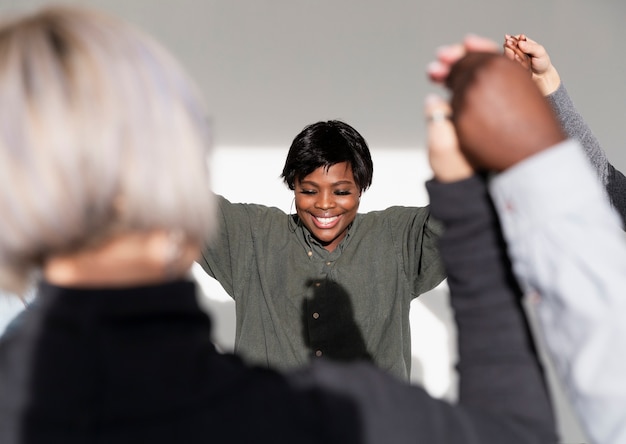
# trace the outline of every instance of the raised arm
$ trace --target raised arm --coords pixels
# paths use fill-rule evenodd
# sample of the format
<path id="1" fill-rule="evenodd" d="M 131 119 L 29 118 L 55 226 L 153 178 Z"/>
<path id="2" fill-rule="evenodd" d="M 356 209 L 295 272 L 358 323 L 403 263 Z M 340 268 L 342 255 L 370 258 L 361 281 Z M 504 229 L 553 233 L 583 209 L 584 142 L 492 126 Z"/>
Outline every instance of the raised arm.
<path id="1" fill-rule="evenodd" d="M 453 308 L 457 325 L 459 352 L 459 398 L 461 405 L 502 412 L 516 418 L 524 418 L 526 422 L 544 428 L 546 441 L 555 440 L 553 415 L 545 384 L 533 341 L 521 304 L 522 294 L 512 271 L 496 214 L 488 194 L 485 178 L 475 173 L 460 151 L 450 120 L 430 119 L 429 130 L 429 158 L 436 178 L 427 183 L 433 216 L 441 220 L 445 228 L 440 243 L 440 249 L 447 270 L 451 304 Z M 449 106 L 441 100 L 430 98 L 426 106 L 427 115 L 449 114 Z"/>
<path id="2" fill-rule="evenodd" d="M 623 383 L 623 376 L 626 371 L 626 324 L 623 319 L 626 311 L 624 266 L 626 262 L 626 243 L 617 216 L 608 205 L 602 188 L 576 141 L 571 141 L 528 159 L 495 177 L 491 184 L 491 191 L 498 209 L 517 273 L 527 290 L 538 295 L 536 306 L 548 349 L 580 420 L 595 443 L 622 443 L 626 438 L 626 387 Z"/>
<path id="3" fill-rule="evenodd" d="M 579 140 L 608 193 L 612 204 L 620 214 L 626 226 L 626 177 L 609 162 L 599 142 L 589 127 L 575 107 L 563 83 L 546 50 L 542 45 L 522 34 L 517 36 L 505 35 L 504 54 L 509 58 L 518 62 L 531 72 L 533 80 L 550 104 L 568 137 Z"/>
<path id="4" fill-rule="evenodd" d="M 473 160 L 476 167 L 498 173 L 491 184 L 516 274 L 527 290 L 539 296 L 537 305 L 548 348 L 582 423 L 593 442 L 605 444 L 626 442 L 626 386 L 622 382 L 626 368 L 626 325 L 623 321 L 626 305 L 623 293 L 626 283 L 623 267 L 626 262 L 626 242 L 616 213 L 610 208 L 604 190 L 577 141 L 565 138 L 543 97 L 519 66 L 494 54 L 469 54 L 454 66 L 448 80 L 453 93 L 455 123 L 464 155 Z"/>

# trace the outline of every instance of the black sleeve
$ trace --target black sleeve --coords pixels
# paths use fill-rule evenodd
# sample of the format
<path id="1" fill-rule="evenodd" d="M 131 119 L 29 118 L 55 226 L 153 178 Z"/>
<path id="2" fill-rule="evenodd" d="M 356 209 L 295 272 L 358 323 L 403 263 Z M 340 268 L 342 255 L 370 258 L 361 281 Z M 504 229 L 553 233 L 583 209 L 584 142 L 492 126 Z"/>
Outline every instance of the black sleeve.
<path id="1" fill-rule="evenodd" d="M 497 411 L 531 424 L 547 438 L 555 438 L 556 425 L 542 369 L 522 305 L 521 291 L 513 274 L 495 210 L 492 205 L 484 178 L 476 176 L 469 179 L 451 184 L 441 184 L 434 181 L 427 183 L 433 216 L 441 220 L 445 229 L 439 245 L 448 273 L 451 305 L 454 311 L 458 333 L 459 361 L 459 400 L 462 405 Z"/>
<path id="2" fill-rule="evenodd" d="M 618 211 L 622 219 L 623 227 L 626 228 L 626 178 L 619 170 L 615 169 L 613 165 L 609 163 L 608 166 L 608 181 L 606 185 L 606 188 L 611 201 L 612 206 Z"/>

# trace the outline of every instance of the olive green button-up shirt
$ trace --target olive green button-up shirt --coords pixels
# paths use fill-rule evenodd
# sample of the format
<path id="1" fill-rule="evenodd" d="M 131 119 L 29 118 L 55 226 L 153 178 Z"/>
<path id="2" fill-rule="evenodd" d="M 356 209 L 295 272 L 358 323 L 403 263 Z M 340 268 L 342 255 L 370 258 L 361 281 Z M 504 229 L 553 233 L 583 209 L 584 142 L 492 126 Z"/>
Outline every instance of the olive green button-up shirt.
<path id="1" fill-rule="evenodd" d="M 430 218 L 428 207 L 396 207 L 357 215 L 345 238 L 333 252 L 329 252 L 316 242 L 305 227 L 298 223 L 297 216 L 287 214 L 276 208 L 252 204 L 233 204 L 218 195 L 220 220 L 218 233 L 203 252 L 200 263 L 207 273 L 218 280 L 236 303 L 236 328 L 235 351 L 252 363 L 283 369 L 301 366 L 313 358 L 322 356 L 338 360 L 370 359 L 381 368 L 407 381 L 410 375 L 411 353 L 409 310 L 412 299 L 433 288 L 446 277 L 437 248 L 437 239 L 442 226 Z"/>

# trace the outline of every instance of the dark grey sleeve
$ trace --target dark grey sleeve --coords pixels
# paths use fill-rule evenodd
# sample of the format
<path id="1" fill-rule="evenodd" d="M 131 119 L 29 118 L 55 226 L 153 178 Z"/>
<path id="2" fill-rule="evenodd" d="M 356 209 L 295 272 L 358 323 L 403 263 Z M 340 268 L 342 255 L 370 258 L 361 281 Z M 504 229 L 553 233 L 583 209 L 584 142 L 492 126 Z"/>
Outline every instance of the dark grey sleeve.
<path id="1" fill-rule="evenodd" d="M 616 169 L 609 163 L 608 166 L 608 181 L 606 185 L 607 191 L 613 206 L 619 213 L 621 216 L 624 228 L 626 225 L 626 178 L 620 171 Z"/>
<path id="2" fill-rule="evenodd" d="M 626 227 L 626 177 L 609 162 L 597 139 L 574 105 L 562 82 L 556 91 L 546 97 L 552 107 L 564 130 L 568 137 L 576 139 L 580 141 L 587 155 L 606 189 L 612 204 L 621 216 Z"/>
<path id="3" fill-rule="evenodd" d="M 439 244 L 447 271 L 451 305 L 454 311 L 458 333 L 459 361 L 459 401 L 463 406 L 499 412 L 533 426 L 535 432 L 547 440 L 556 438 L 556 425 L 542 368 L 522 304 L 522 293 L 512 271 L 496 213 L 489 196 L 485 178 L 475 176 L 466 180 L 450 184 L 441 184 L 434 181 L 427 183 L 433 216 L 441 220 L 446 228 Z"/>
<path id="4" fill-rule="evenodd" d="M 448 272 L 448 280 L 459 333 L 459 371 L 461 390 L 459 404 L 453 404 L 432 398 L 420 387 L 407 385 L 366 364 L 342 365 L 316 360 L 313 366 L 292 376 L 294 384 L 300 388 L 319 390 L 322 398 L 324 392 L 352 399 L 361 417 L 361 435 L 367 443 L 407 443 L 426 442 L 430 444 L 475 443 L 557 443 L 556 426 L 541 369 L 519 300 L 520 292 L 509 268 L 495 213 L 491 207 L 484 181 L 476 177 L 456 184 L 427 184 L 431 199 L 432 214 L 444 223 L 445 229 L 441 238 L 442 256 Z M 341 416 L 339 412 L 330 419 Z"/>

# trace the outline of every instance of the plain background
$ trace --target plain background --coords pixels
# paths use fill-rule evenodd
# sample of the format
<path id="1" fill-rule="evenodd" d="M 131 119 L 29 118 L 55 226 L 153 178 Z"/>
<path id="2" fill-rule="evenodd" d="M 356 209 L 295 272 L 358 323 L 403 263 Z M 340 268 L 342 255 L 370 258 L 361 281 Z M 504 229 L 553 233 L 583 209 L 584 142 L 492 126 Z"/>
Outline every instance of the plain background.
<path id="1" fill-rule="evenodd" d="M 290 141 L 305 125 L 319 120 L 342 119 L 357 128 L 369 142 L 375 167 L 373 187 L 362 198 L 361 211 L 396 205 L 427 205 L 423 183 L 431 176 L 424 151 L 423 98 L 430 92 L 444 93 L 428 82 L 424 71 L 438 46 L 457 41 L 468 33 L 477 33 L 502 42 L 504 33 L 524 33 L 546 46 L 575 104 L 593 129 L 615 167 L 626 172 L 626 153 L 622 149 L 626 135 L 626 64 L 622 40 L 626 6 L 622 0 L 430 0 L 331 0 L 87 0 L 67 2 L 104 9 L 134 22 L 170 49 L 200 86 L 214 127 L 214 188 L 232 200 L 263 203 L 289 210 L 292 196 L 278 179 Z M 414 381 L 422 381 L 433 395 L 454 399 L 454 333 L 447 305 L 447 289 L 444 285 L 414 302 L 411 313 L 414 357 Z M 207 306 L 218 318 L 216 337 L 226 350 L 232 346 L 234 312 L 232 303 L 215 282 L 196 270 Z M 557 386 L 555 396 L 562 432 L 562 442 L 575 444 L 585 441 Z M 0 0 L 0 15 L 50 2 L 46 1 Z M 0 329 L 20 306 L 6 300 L 0 300 Z"/>

